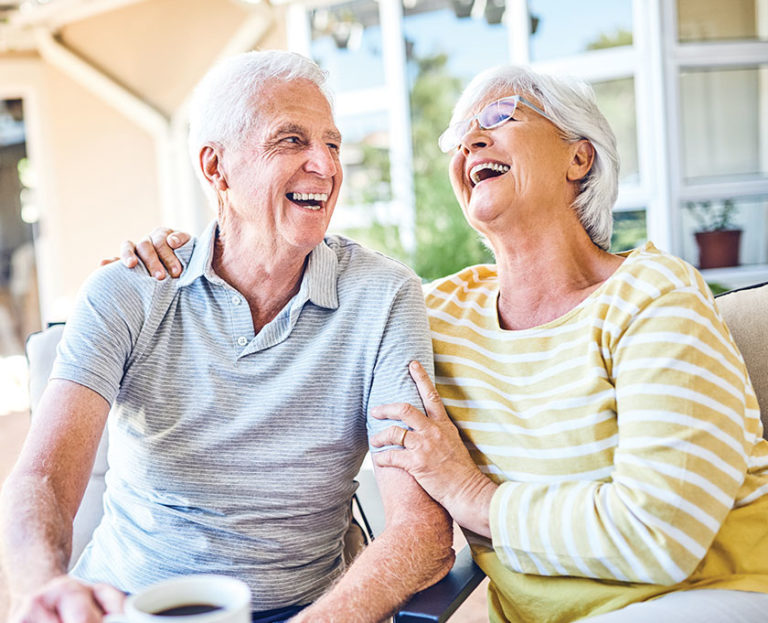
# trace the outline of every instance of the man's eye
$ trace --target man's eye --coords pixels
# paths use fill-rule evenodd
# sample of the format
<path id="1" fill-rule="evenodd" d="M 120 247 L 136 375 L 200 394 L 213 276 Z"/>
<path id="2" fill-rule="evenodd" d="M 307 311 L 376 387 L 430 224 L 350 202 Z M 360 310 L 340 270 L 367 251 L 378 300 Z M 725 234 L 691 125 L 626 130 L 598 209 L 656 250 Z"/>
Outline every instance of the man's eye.
<path id="1" fill-rule="evenodd" d="M 340 150 L 340 145 L 335 143 L 327 143 L 328 148 L 332 150 L 332 151 L 339 152 Z"/>

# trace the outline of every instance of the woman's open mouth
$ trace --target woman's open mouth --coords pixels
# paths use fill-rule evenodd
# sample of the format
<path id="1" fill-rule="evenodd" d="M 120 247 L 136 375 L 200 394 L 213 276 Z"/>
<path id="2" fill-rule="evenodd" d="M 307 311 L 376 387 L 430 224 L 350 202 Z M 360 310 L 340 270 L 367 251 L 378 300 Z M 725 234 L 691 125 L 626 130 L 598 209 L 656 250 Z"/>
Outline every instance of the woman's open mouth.
<path id="1" fill-rule="evenodd" d="M 502 175 L 510 170 L 510 166 L 504 164 L 491 162 L 485 162 L 473 166 L 469 173 L 469 177 L 473 187 L 482 181 Z"/>

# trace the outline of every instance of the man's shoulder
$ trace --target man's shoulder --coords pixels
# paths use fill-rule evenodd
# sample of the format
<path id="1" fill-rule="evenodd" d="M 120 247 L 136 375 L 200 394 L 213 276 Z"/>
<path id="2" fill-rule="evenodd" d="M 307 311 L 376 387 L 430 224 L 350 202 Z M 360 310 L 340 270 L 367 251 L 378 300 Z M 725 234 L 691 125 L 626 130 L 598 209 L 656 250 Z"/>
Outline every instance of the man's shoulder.
<path id="1" fill-rule="evenodd" d="M 335 253 L 339 263 L 339 277 L 352 278 L 364 275 L 369 279 L 381 284 L 389 282 L 395 283 L 418 278 L 412 269 L 400 261 L 375 250 L 369 248 L 347 237 L 337 234 L 328 234 L 324 240 L 325 244 Z"/>
<path id="2" fill-rule="evenodd" d="M 118 261 L 98 269 L 91 274 L 82 286 L 80 296 L 105 311 L 108 307 L 119 311 L 127 307 L 136 308 L 141 308 L 148 311 L 159 292 L 175 290 L 176 286 L 175 280 L 168 278 L 162 281 L 156 281 L 142 265 L 130 269 Z"/>

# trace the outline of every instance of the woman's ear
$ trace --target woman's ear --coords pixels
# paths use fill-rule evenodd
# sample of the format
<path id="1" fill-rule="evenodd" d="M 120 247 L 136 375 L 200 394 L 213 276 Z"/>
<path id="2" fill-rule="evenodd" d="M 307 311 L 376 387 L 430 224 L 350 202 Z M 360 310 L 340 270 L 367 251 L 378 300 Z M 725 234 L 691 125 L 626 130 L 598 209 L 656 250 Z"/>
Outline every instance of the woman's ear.
<path id="1" fill-rule="evenodd" d="M 595 148 L 587 139 L 583 139 L 575 143 L 571 162 L 566 175 L 568 181 L 578 181 L 584 178 L 589 172 L 594 164 L 595 156 Z"/>
<path id="2" fill-rule="evenodd" d="M 204 177 L 215 191 L 226 191 L 228 188 L 226 177 L 222 168 L 221 151 L 219 147 L 208 144 L 201 147 L 199 158 L 199 164 Z"/>

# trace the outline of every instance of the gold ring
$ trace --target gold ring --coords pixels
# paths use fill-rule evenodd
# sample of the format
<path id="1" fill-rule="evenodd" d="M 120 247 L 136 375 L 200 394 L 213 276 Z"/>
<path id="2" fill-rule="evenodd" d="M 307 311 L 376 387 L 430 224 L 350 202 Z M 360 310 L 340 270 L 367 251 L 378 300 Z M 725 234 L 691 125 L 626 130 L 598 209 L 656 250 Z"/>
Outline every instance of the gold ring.
<path id="1" fill-rule="evenodd" d="M 405 448 L 405 441 L 407 433 L 409 432 L 407 428 L 403 428 L 402 437 L 401 437 L 399 445 Z"/>

